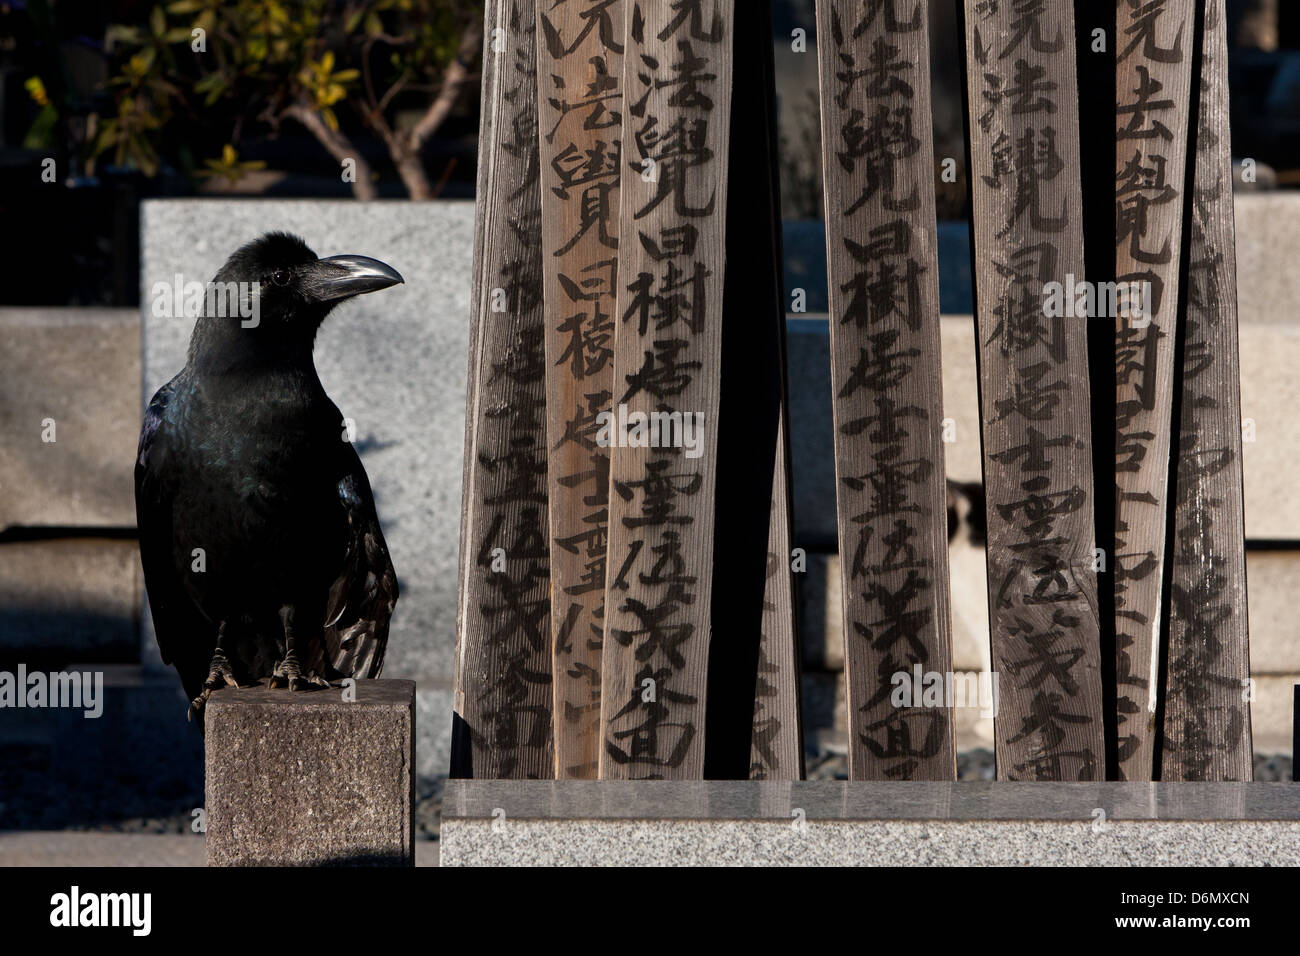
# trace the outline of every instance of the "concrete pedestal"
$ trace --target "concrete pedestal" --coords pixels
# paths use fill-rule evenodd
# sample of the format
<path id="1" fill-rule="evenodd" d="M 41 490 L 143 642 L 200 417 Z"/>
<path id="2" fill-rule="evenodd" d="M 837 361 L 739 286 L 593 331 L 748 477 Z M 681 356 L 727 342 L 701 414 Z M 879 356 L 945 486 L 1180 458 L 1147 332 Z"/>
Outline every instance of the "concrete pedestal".
<path id="1" fill-rule="evenodd" d="M 206 716 L 206 852 L 208 865 L 413 866 L 415 683 L 402 680 L 359 680 L 353 693 L 341 688 L 297 692 L 263 687 L 219 690 L 209 699 Z"/>

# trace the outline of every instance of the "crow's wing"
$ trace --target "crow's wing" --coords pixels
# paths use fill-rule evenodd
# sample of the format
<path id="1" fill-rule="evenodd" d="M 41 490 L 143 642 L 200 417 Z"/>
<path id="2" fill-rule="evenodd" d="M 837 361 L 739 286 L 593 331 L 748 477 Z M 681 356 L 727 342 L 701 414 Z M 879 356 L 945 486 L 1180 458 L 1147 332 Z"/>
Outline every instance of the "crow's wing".
<path id="1" fill-rule="evenodd" d="M 348 542 L 343 570 L 331 588 L 324 631 L 326 659 L 335 675 L 374 678 L 380 675 L 388 637 L 389 624 L 398 596 L 397 579 L 379 523 L 370 486 L 362 464 L 354 449 L 349 446 L 350 465 L 338 483 L 339 500 L 346 513 L 348 525 Z"/>
<path id="2" fill-rule="evenodd" d="M 157 641 L 163 661 L 174 665 L 190 698 L 198 697 L 216 644 L 215 628 L 196 606 L 186 591 L 175 563 L 173 548 L 173 481 L 169 473 L 168 436 L 164 423 L 164 411 L 177 385 L 174 378 L 156 393 L 145 412 L 134 472 L 137 520 L 142 564 Z"/>

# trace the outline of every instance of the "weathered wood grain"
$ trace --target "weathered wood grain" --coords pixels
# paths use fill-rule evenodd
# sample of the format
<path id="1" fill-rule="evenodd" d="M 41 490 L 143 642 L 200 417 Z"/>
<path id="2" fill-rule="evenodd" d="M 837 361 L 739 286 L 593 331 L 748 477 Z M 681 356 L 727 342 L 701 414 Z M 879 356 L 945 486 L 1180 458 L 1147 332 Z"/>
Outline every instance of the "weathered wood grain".
<path id="1" fill-rule="evenodd" d="M 800 780 L 804 778 L 804 756 L 801 709 L 801 666 L 799 645 L 794 627 L 794 601 L 791 562 L 791 524 L 787 419 L 784 409 L 778 422 L 777 455 L 773 478 L 760 642 L 753 711 L 753 723 L 749 778 L 757 780 Z"/>
<path id="2" fill-rule="evenodd" d="M 1121 780 L 1153 780 L 1167 513 L 1174 360 L 1179 296 L 1187 140 L 1189 126 L 1195 6 L 1163 0 L 1119 0 L 1117 7 L 1115 233 L 1116 283 L 1131 290 L 1113 313 L 1116 340 L 1115 547 L 1112 570 L 1115 616 L 1118 758 Z"/>
<path id="3" fill-rule="evenodd" d="M 1048 315 L 1051 283 L 1072 284 L 1084 274 L 1075 61 L 1073 9 L 1071 3 L 1029 4 L 965 0 L 964 5 L 980 393 L 988 528 L 989 613 L 993 663 L 1000 691 L 995 728 L 998 779 L 1093 780 L 1105 776 L 1093 518 L 1093 497 L 1085 319 Z"/>
<path id="4" fill-rule="evenodd" d="M 620 276 L 616 311 L 614 400 L 618 415 L 611 452 L 609 543 L 601 701 L 604 742 L 599 764 L 600 778 L 701 778 L 703 769 L 718 391 L 726 198 L 726 180 L 733 15 L 731 0 L 678 4 L 632 0 L 624 43 L 623 175 L 621 185 Z M 652 411 L 682 438 L 666 447 L 648 447 Z"/>
<path id="5" fill-rule="evenodd" d="M 533 0 L 487 0 L 486 9 L 480 172 L 467 416 L 456 671 L 453 769 L 459 775 L 486 778 L 549 778 L 553 773 L 551 721 L 551 656 L 546 492 L 545 367 Z"/>
<path id="6" fill-rule="evenodd" d="M 537 5 L 537 24 L 543 264 L 546 313 L 546 377 L 554 700 L 555 777 L 596 778 L 601 741 L 600 720 L 601 649 L 603 640 L 609 492 L 609 448 L 598 443 L 599 416 L 611 410 L 613 383 L 614 311 L 618 277 L 618 205 L 621 153 L 624 0 L 571 0 L 567 3 Z"/>
<path id="7" fill-rule="evenodd" d="M 842 560 L 851 779 L 955 779 L 954 703 L 943 693 L 952 671 L 944 459 L 942 443 L 942 387 L 927 9 L 923 0 L 865 4 L 852 0 L 818 0 L 817 10 L 831 326 L 830 340 L 839 541 Z"/>
<path id="8" fill-rule="evenodd" d="M 1254 775 L 1249 701 L 1253 698 L 1249 666 L 1241 444 L 1240 368 L 1237 335 L 1236 263 L 1227 70 L 1226 20 L 1223 0 L 1204 0 L 1198 119 L 1196 136 L 1186 319 L 1180 349 L 1181 403 L 1173 525 L 1170 626 L 1160 779 L 1169 780 L 1250 781 Z"/>

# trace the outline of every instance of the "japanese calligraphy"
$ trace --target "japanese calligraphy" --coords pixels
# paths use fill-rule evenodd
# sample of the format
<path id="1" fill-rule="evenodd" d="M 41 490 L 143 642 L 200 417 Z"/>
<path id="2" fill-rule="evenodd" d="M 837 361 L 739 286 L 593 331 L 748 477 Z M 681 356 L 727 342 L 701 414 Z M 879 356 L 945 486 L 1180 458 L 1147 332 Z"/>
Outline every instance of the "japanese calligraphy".
<path id="1" fill-rule="evenodd" d="M 1226 23 L 1223 0 L 1205 0 L 1205 27 L 1194 173 L 1185 340 L 1182 344 L 1183 389 L 1174 510 L 1169 650 L 1161 780 L 1249 781 L 1253 776 L 1245 567 L 1241 456 L 1242 443 L 1235 282 L 1236 272 L 1228 114 Z"/>
<path id="2" fill-rule="evenodd" d="M 890 698 L 895 673 L 951 670 L 942 417 L 932 140 L 925 3 L 914 0 L 863 3 L 858 0 L 818 0 L 818 26 L 821 63 L 825 190 L 831 291 L 831 343 L 839 533 L 845 612 L 850 774 L 853 779 L 953 779 L 956 771 L 952 709 L 897 705 Z"/>
<path id="3" fill-rule="evenodd" d="M 703 451 L 689 458 L 680 447 L 632 443 L 611 448 L 605 624 L 600 701 L 603 735 L 598 774 L 603 778 L 701 778 L 703 771 L 703 740 L 710 614 L 715 434 L 725 238 L 726 177 L 731 89 L 732 0 L 626 0 L 622 100 L 619 250 L 612 391 L 615 403 L 628 406 L 627 418 L 655 413 L 705 416 Z"/>
<path id="4" fill-rule="evenodd" d="M 1161 617 L 1168 452 L 1172 409 L 1175 314 L 1178 299 L 1186 138 L 1171 131 L 1188 129 L 1192 56 L 1181 40 L 1192 32 L 1194 13 L 1190 5 L 1158 0 L 1124 0 L 1118 5 L 1117 102 L 1115 200 L 1117 282 L 1144 281 L 1152 287 L 1149 308 L 1139 319 L 1124 308 L 1116 314 L 1116 538 L 1112 570 L 1116 624 L 1117 712 L 1119 770 L 1122 779 L 1154 780 L 1155 716 L 1159 643 L 1154 637 Z"/>
<path id="5" fill-rule="evenodd" d="M 506 50 L 484 59 L 495 95 L 485 105 L 479 159 L 485 173 L 486 201 L 480 205 L 475 265 L 476 305 L 471 351 L 471 426 L 468 433 L 456 710 L 467 726 L 475 777 L 553 777 L 550 574 L 549 559 L 544 323 L 542 286 L 540 187 L 533 0 L 512 0 L 491 7 L 487 27 L 508 38 Z"/>
<path id="6" fill-rule="evenodd" d="M 1093 548 L 1093 512 L 1085 321 L 1048 308 L 1045 293 L 1084 274 L 1078 172 L 1078 125 L 1074 58 L 1066 38 L 1074 36 L 1072 6 L 1032 0 L 966 0 L 973 199 L 974 203 L 981 400 L 984 433 L 992 665 L 1006 686 L 995 728 L 999 779 L 1090 780 L 1104 776 L 1099 645 Z"/>
<path id="7" fill-rule="evenodd" d="M 610 473 L 609 446 L 600 441 L 600 421 L 614 400 L 614 347 L 619 271 L 619 186 L 622 169 L 624 0 L 565 0 L 537 5 L 543 274 L 545 278 L 548 427 L 548 482 L 550 509 L 556 778 L 596 777 L 601 743 L 600 718 L 601 653 L 604 641 Z"/>

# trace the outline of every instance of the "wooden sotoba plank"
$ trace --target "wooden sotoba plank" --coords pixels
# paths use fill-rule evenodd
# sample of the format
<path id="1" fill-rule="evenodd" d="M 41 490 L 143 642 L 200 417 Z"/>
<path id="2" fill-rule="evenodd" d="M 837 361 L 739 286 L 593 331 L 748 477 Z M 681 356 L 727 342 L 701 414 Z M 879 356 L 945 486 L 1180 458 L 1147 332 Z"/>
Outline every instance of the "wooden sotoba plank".
<path id="1" fill-rule="evenodd" d="M 1160 778 L 1164 780 L 1248 781 L 1254 777 L 1249 701 L 1253 696 L 1249 667 L 1241 457 L 1242 429 L 1237 321 L 1235 240 L 1227 70 L 1226 20 L 1223 0 L 1205 0 L 1190 242 L 1188 304 L 1181 353 L 1181 420 L 1178 444 L 1172 563 L 1170 627 Z"/>
<path id="2" fill-rule="evenodd" d="M 550 542 L 551 548 L 555 769 L 556 778 L 596 778 L 601 741 L 600 718 L 601 649 L 603 640 L 609 481 L 609 448 L 598 443 L 601 413 L 609 414 L 613 385 L 614 312 L 618 273 L 619 203 L 624 19 L 624 0 L 573 0 L 564 4 L 537 4 L 543 266 L 545 278 Z"/>
<path id="3" fill-rule="evenodd" d="M 1123 0 L 1117 8 L 1115 198 L 1117 295 L 1112 312 L 1097 301 L 1098 322 L 1114 315 L 1116 348 L 1115 551 L 1112 564 L 1115 615 L 1118 757 L 1121 780 L 1153 780 L 1167 508 L 1174 363 L 1178 305 L 1195 12 L 1193 4 Z"/>
<path id="4" fill-rule="evenodd" d="M 456 775 L 483 778 L 548 778 L 552 776 L 549 576 L 547 530 L 544 336 L 533 0 L 489 0 L 486 6 L 479 207 L 467 411 L 466 472 L 462 503 L 461 581 L 452 764 Z"/>
<path id="5" fill-rule="evenodd" d="M 942 691 L 952 670 L 948 574 L 936 225 L 926 5 L 918 0 L 865 5 L 855 0 L 817 0 L 831 326 L 831 362 L 839 540 L 842 560 L 851 779 L 955 779 L 955 740 L 951 702 Z M 938 681 L 938 698 L 923 691 Z"/>
<path id="6" fill-rule="evenodd" d="M 1073 11 L 1071 3 L 1032 5 L 964 0 L 979 368 L 987 508 L 990 634 L 1000 700 L 995 726 L 998 779 L 1095 780 L 1105 775 L 1094 543 L 1092 474 L 1085 318 L 1048 315 L 1051 284 L 1073 282 L 1083 277 L 1083 258 Z"/>
<path id="7" fill-rule="evenodd" d="M 778 422 L 777 455 L 772 486 L 771 515 L 766 556 L 767 571 L 761 621 L 761 634 L 754 700 L 749 779 L 764 780 L 799 780 L 804 778 L 804 756 L 801 707 L 801 665 L 798 642 L 794 627 L 794 601 L 791 562 L 791 530 L 788 443 L 786 436 L 787 417 L 783 414 Z"/>
<path id="8" fill-rule="evenodd" d="M 602 665 L 601 715 L 604 738 L 599 767 L 600 778 L 700 778 L 703 773 L 720 346 L 733 13 L 731 0 L 678 4 L 632 0 L 625 39 L 620 254 L 613 388 L 617 420 L 613 429 L 605 635 Z M 646 447 L 652 411 L 677 434 L 669 447 Z"/>

